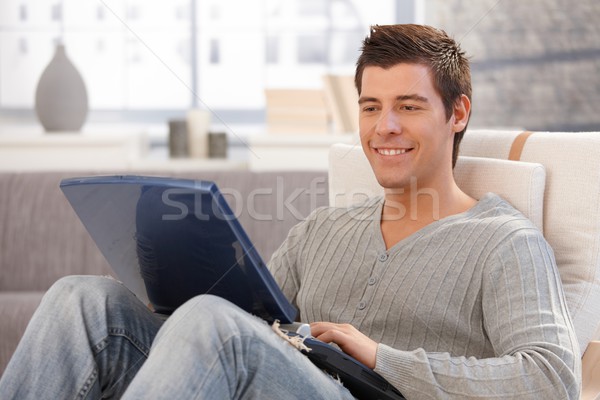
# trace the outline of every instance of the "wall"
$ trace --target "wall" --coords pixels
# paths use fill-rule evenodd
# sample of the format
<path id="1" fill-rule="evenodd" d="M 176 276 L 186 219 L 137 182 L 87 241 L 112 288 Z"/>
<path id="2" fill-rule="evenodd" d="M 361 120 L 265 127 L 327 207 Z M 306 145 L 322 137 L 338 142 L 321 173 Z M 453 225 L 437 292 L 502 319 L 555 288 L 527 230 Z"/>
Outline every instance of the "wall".
<path id="1" fill-rule="evenodd" d="M 561 130 L 565 131 L 600 130 L 600 23 L 600 2 L 596 0 L 585 0 L 574 2 L 567 0 L 426 0 L 426 23 L 440 28 L 462 43 L 462 47 L 472 57 L 473 101 L 472 127 L 517 127 L 532 130 Z"/>

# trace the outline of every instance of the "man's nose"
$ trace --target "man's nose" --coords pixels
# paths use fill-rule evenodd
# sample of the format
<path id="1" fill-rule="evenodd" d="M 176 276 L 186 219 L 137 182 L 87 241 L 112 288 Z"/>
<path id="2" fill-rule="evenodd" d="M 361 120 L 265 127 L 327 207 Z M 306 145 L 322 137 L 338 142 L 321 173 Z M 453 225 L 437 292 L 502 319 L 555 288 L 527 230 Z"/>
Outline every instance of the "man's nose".
<path id="1" fill-rule="evenodd" d="M 377 134 L 382 135 L 393 134 L 397 134 L 401 133 L 402 128 L 400 119 L 398 114 L 392 110 L 383 111 L 377 121 L 375 129 Z"/>

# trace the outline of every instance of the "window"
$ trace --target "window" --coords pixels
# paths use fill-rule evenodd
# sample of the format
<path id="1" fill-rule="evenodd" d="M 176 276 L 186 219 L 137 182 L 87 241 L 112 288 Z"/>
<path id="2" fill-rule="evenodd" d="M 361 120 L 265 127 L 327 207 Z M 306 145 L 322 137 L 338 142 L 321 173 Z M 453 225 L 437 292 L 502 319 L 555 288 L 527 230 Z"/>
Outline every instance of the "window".
<path id="1" fill-rule="evenodd" d="M 269 87 L 309 88 L 320 86 L 322 74 L 333 72 L 352 73 L 362 40 L 372 23 L 387 24 L 396 22 L 398 6 L 405 0 L 378 0 L 377 6 L 358 0 L 172 0 L 167 2 L 156 0 L 103 0 L 99 3 L 76 0 L 5 0 L 0 5 L 0 110 L 32 109 L 37 81 L 52 57 L 57 38 L 64 41 L 68 55 L 82 75 L 87 86 L 91 110 L 125 113 L 130 110 L 186 110 L 192 106 L 194 94 L 212 109 L 237 110 L 262 110 L 264 106 L 264 89 Z"/>

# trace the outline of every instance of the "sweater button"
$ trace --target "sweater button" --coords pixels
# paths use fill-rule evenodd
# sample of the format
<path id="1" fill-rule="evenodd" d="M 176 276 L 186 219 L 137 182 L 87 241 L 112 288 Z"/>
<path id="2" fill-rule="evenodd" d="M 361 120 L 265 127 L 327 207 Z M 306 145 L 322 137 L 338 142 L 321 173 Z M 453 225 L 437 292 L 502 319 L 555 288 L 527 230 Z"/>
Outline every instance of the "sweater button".
<path id="1" fill-rule="evenodd" d="M 387 253 L 384 253 L 380 254 L 378 258 L 380 262 L 384 262 L 388 259 L 388 255 Z"/>
<path id="2" fill-rule="evenodd" d="M 365 301 L 361 301 L 358 305 L 358 309 L 361 310 L 365 309 L 366 307 L 366 303 Z"/>
<path id="3" fill-rule="evenodd" d="M 368 280 L 368 284 L 370 285 L 374 285 L 377 281 L 377 278 L 373 277 L 370 277 Z"/>

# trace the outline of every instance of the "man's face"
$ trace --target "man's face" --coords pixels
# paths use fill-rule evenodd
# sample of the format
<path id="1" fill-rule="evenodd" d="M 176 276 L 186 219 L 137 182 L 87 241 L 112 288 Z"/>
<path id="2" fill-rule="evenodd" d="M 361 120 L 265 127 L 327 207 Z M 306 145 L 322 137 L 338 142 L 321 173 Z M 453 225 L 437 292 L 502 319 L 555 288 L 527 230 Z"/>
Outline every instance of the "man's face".
<path id="1" fill-rule="evenodd" d="M 453 118 L 447 119 L 441 98 L 434 88 L 429 68 L 420 64 L 400 63 L 388 69 L 369 65 L 363 70 L 361 91 L 359 102 L 359 122 L 362 147 L 380 184 L 386 188 L 409 188 L 411 178 L 415 179 L 417 187 L 442 188 L 452 176 Z"/>

